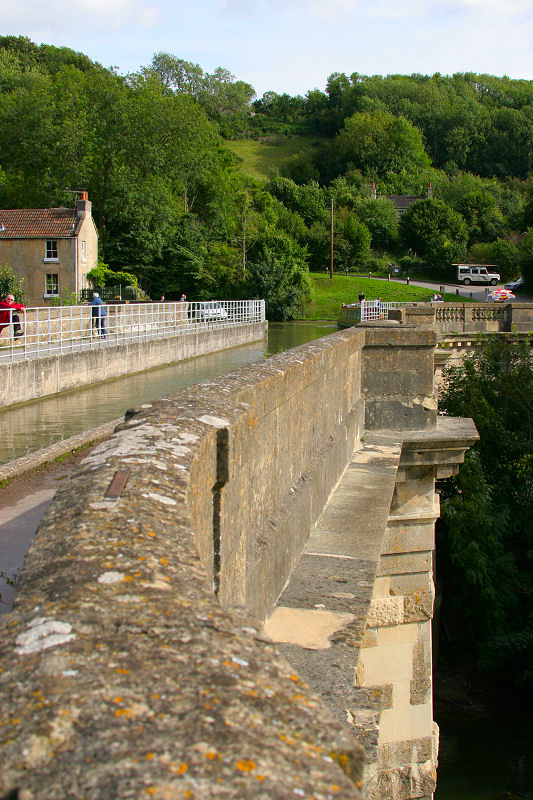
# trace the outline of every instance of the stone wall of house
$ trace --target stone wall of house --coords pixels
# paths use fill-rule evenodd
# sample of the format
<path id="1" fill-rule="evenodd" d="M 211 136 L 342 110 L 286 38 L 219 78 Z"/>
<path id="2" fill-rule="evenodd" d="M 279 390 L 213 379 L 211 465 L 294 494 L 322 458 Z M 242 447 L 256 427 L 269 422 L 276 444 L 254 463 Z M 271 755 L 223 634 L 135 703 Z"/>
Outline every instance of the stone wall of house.
<path id="1" fill-rule="evenodd" d="M 59 282 L 59 291 L 61 295 L 65 289 L 69 292 L 75 291 L 75 267 L 77 240 L 73 239 L 57 239 L 58 247 L 58 261 L 45 262 L 45 239 L 2 239 L 0 243 L 0 261 L 12 267 L 17 280 L 24 279 L 23 287 L 27 297 L 27 306 L 41 306 L 49 304 L 49 298 L 45 297 L 46 283 L 46 274 L 57 274 Z"/>
<path id="2" fill-rule="evenodd" d="M 96 267 L 98 262 L 98 236 L 92 215 L 85 212 L 77 239 L 77 290 L 79 291 L 89 287 L 89 281 L 86 274 Z M 83 249 L 82 242 L 85 242 L 85 261 L 83 255 Z"/>

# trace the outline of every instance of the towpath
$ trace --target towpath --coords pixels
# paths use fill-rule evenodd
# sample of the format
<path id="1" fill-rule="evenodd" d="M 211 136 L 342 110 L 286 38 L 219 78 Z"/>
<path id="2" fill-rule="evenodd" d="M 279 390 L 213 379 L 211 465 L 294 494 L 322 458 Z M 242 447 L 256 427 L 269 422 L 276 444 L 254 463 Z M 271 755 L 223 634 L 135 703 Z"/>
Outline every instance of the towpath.
<path id="1" fill-rule="evenodd" d="M 0 489 L 0 613 L 6 613 L 11 609 L 18 579 L 22 570 L 25 555 L 42 518 L 52 499 L 60 483 L 69 476 L 79 461 L 89 453 L 93 447 L 89 447 L 68 456 L 59 463 L 48 464 L 43 468 L 17 479 Z"/>

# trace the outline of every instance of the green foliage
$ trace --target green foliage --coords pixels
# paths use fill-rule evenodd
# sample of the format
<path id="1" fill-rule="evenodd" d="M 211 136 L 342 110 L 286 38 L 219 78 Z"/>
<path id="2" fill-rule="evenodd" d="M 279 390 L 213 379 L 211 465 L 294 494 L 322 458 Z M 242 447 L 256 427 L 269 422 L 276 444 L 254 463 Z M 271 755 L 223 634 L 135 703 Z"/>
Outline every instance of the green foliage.
<path id="1" fill-rule="evenodd" d="M 521 272 L 525 279 L 529 287 L 533 287 L 533 227 L 529 228 L 526 235 L 520 244 L 519 261 Z"/>
<path id="2" fill-rule="evenodd" d="M 128 285 L 137 288 L 138 284 L 138 279 L 130 273 L 125 271 L 115 271 L 109 268 L 109 266 L 101 261 L 99 261 L 96 267 L 87 274 L 87 278 L 91 281 L 94 286 L 107 287 L 111 287 L 119 285 Z"/>
<path id="3" fill-rule="evenodd" d="M 234 76 L 226 69 L 217 66 L 213 74 L 204 73 L 200 65 L 186 61 L 168 53 L 160 52 L 154 55 L 151 68 L 145 71 L 145 75 L 155 74 L 163 85 L 177 94 L 188 95 L 198 102 L 210 119 L 214 121 L 223 135 L 228 136 L 241 131 L 250 123 L 250 104 L 255 95 L 253 87 L 242 81 L 236 81 Z"/>
<path id="4" fill-rule="evenodd" d="M 35 44 L 25 37 L 0 37 L 0 206 L 7 207 L 71 206 L 72 196 L 65 189 L 83 186 L 89 193 L 99 233 L 100 255 L 112 271 L 130 273 L 153 295 L 179 296 L 183 290 L 191 297 L 241 296 L 247 289 L 247 262 L 256 263 L 264 231 L 275 230 L 290 238 L 292 248 L 307 248 L 307 260 L 313 269 L 323 270 L 329 262 L 329 207 L 333 198 L 335 210 L 335 265 L 339 270 L 365 268 L 380 251 L 393 249 L 395 259 L 410 251 L 439 266 L 464 257 L 466 238 L 470 247 L 491 245 L 505 277 L 515 270 L 513 244 L 532 212 L 533 179 L 527 177 L 532 160 L 533 82 L 471 75 L 398 76 L 330 75 L 325 92 L 311 90 L 303 97 L 269 92 L 254 102 L 253 88 L 221 67 L 208 74 L 201 66 L 167 53 L 157 53 L 149 67 L 124 77 L 69 49 Z M 369 200 L 371 178 L 377 181 L 378 194 L 423 194 L 432 181 L 436 197 L 449 209 L 417 220 L 417 230 L 399 239 L 395 212 L 387 199 Z M 528 237 L 520 253 L 528 272 Z"/>
<path id="5" fill-rule="evenodd" d="M 305 303 L 310 300 L 311 290 L 306 257 L 306 251 L 297 244 L 287 235 L 282 232 L 265 231 L 256 242 L 253 257 L 248 264 L 248 284 L 253 296 L 265 299 L 267 319 L 286 320 L 301 317 Z"/>
<path id="6" fill-rule="evenodd" d="M 10 265 L 0 265 L 0 299 L 4 299 L 7 294 L 13 294 L 16 303 L 27 304 L 27 299 L 23 287 L 23 279 L 17 281 L 17 280 Z"/>
<path id="7" fill-rule="evenodd" d="M 469 249 L 470 259 L 474 263 L 478 263 L 493 264 L 497 266 L 497 270 L 500 274 L 504 282 L 517 277 L 520 272 L 519 260 L 520 256 L 518 247 L 513 243 L 503 239 L 497 239 L 496 241 L 486 244 L 482 243 L 474 245 Z"/>
<path id="8" fill-rule="evenodd" d="M 437 548 L 448 566 L 445 577 L 448 595 L 462 612 L 471 631 L 481 664 L 488 669 L 511 668 L 520 681 L 533 683 L 533 637 L 530 632 L 533 615 L 533 532 L 531 524 L 533 509 L 533 367 L 530 341 L 509 343 L 491 336 L 458 366 L 447 369 L 440 407 L 449 414 L 472 417 L 480 434 L 480 441 L 468 456 L 457 478 L 447 481 L 443 495 L 442 513 L 444 525 Z"/>
<path id="9" fill-rule="evenodd" d="M 404 247 L 411 249 L 428 262 L 432 266 L 445 266 L 461 260 L 466 253 L 467 233 L 465 222 L 462 217 L 442 201 L 437 199 L 415 201 L 403 214 L 400 221 L 400 238 Z"/>
<path id="10" fill-rule="evenodd" d="M 333 146 L 340 159 L 340 165 L 343 173 L 348 166 L 364 169 L 372 176 L 385 175 L 388 171 L 399 172 L 411 172 L 429 167 L 430 161 L 424 149 L 422 138 L 419 130 L 403 117 L 397 117 L 388 113 L 379 111 L 372 113 L 356 113 L 346 121 L 343 129 L 338 135 Z"/>
<path id="11" fill-rule="evenodd" d="M 78 293 L 64 289 L 61 295 L 51 297 L 49 302 L 51 306 L 76 306 L 79 302 Z"/>
<path id="12" fill-rule="evenodd" d="M 378 197 L 377 199 L 365 198 L 358 203 L 356 211 L 358 217 L 367 227 L 370 231 L 372 236 L 372 245 L 384 247 L 393 249 L 398 240 L 399 230 L 397 213 L 393 203 L 385 198 Z"/>

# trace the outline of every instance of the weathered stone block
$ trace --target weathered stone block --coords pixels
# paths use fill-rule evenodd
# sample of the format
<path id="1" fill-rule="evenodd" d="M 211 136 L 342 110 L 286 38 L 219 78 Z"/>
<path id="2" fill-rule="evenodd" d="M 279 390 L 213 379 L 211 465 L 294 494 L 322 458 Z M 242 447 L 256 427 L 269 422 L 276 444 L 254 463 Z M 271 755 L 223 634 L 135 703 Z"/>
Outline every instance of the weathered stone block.
<path id="1" fill-rule="evenodd" d="M 431 552 L 418 552 L 414 553 L 406 553 L 380 556 L 379 569 L 380 574 L 385 575 L 389 575 L 428 572 L 432 569 L 432 556 Z"/>
<path id="2" fill-rule="evenodd" d="M 410 700 L 412 706 L 428 702 L 431 698 L 431 660 L 427 656 L 424 644 L 422 642 L 418 642 L 413 645 L 413 679 L 411 682 L 411 696 Z"/>
<path id="3" fill-rule="evenodd" d="M 378 752 L 379 762 L 386 768 L 394 767 L 419 762 L 427 762 L 431 760 L 433 755 L 433 737 L 429 736 L 422 738 L 397 742 L 388 743 L 380 746 Z"/>
<path id="4" fill-rule="evenodd" d="M 434 595 L 434 590 L 429 592 L 423 591 L 417 592 L 404 596 L 404 618 L 406 622 L 425 621 L 431 619 L 433 615 Z"/>
<path id="5" fill-rule="evenodd" d="M 402 597 L 390 597 L 374 600 L 372 600 L 367 618 L 367 627 L 377 627 L 402 624 L 404 619 L 404 602 Z"/>
<path id="6" fill-rule="evenodd" d="M 363 648 L 375 647 L 378 643 L 378 637 L 376 628 L 365 629 L 363 636 L 362 645 Z"/>

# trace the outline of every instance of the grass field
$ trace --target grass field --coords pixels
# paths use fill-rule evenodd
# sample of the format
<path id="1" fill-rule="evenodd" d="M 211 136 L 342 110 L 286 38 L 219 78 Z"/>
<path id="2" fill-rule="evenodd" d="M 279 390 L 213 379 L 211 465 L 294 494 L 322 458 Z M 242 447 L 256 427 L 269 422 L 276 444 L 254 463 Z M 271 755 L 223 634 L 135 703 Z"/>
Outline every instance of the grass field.
<path id="1" fill-rule="evenodd" d="M 360 291 L 364 292 L 366 300 L 373 300 L 380 297 L 383 302 L 393 301 L 402 302 L 417 301 L 422 302 L 431 300 L 434 290 L 399 283 L 395 281 L 385 281 L 354 276 L 334 275 L 333 280 L 326 275 L 311 273 L 311 278 L 313 286 L 313 299 L 306 311 L 304 317 L 308 319 L 320 319 L 333 320 L 337 318 L 342 303 L 348 303 L 357 302 Z M 457 296 L 450 294 L 444 294 L 443 299 L 447 302 L 457 302 Z M 468 302 L 465 298 L 461 298 L 461 302 Z"/>
<path id="2" fill-rule="evenodd" d="M 301 137 L 283 138 L 279 137 L 279 141 L 263 142 L 248 139 L 244 140 L 227 141 L 226 145 L 238 158 L 237 169 L 244 174 L 260 180 L 267 180 L 272 167 L 278 167 L 283 160 L 293 155 L 301 153 L 314 147 L 317 140 Z"/>

